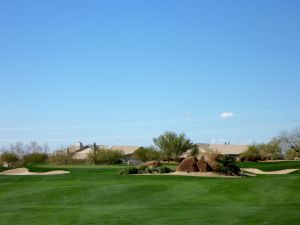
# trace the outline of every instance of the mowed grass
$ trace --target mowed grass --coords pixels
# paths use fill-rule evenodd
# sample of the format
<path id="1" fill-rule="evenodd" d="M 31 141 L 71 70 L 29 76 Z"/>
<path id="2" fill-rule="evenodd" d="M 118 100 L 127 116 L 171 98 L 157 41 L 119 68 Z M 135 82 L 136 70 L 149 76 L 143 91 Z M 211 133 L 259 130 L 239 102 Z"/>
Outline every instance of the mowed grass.
<path id="1" fill-rule="evenodd" d="M 239 166 L 242 168 L 256 168 L 265 171 L 271 171 L 289 169 L 300 169 L 300 161 L 278 161 L 276 162 L 245 162 L 239 163 Z"/>
<path id="2" fill-rule="evenodd" d="M 159 225 L 164 224 L 176 225 L 197 224 L 220 224 L 225 225 L 234 224 L 238 225 L 257 224 L 300 224 L 300 173 L 285 175 L 264 175 L 246 178 L 212 178 L 169 176 L 118 176 L 118 170 L 123 166 L 56 166 L 49 165 L 34 169 L 38 171 L 53 169 L 68 169 L 72 174 L 49 176 L 0 176 L 0 224 L 29 225 L 56 225 L 63 224 L 67 225 L 130 224 L 136 225 L 147 224 Z"/>

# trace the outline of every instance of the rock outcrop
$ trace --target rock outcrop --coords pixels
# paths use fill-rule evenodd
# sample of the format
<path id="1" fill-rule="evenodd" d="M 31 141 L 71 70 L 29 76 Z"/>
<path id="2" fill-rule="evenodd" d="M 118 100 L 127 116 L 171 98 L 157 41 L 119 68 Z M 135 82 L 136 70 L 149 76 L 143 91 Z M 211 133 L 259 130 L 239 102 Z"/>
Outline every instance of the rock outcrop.
<path id="1" fill-rule="evenodd" d="M 209 154 L 201 156 L 199 160 L 196 157 L 192 156 L 185 159 L 180 163 L 176 169 L 177 172 L 205 172 L 218 171 L 220 167 L 220 165 L 218 161 L 217 162 L 218 157 L 221 157 L 217 154 Z"/>
<path id="2" fill-rule="evenodd" d="M 150 161 L 143 164 L 144 165 L 150 167 L 156 168 L 157 167 L 161 166 L 161 163 L 158 161 Z"/>
<path id="3" fill-rule="evenodd" d="M 197 165 L 198 159 L 196 157 L 192 156 L 190 157 L 189 157 L 183 160 L 176 169 L 177 172 L 198 172 L 199 170 L 198 166 Z"/>

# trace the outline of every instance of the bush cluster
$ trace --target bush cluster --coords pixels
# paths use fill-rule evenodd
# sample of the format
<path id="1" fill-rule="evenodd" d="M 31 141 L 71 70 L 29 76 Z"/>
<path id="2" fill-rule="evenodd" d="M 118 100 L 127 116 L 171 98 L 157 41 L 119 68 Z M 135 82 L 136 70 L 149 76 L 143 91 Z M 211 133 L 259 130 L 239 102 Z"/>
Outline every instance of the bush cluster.
<path id="1" fill-rule="evenodd" d="M 251 161 L 253 162 L 261 160 L 274 160 L 283 159 L 283 155 L 281 150 L 280 143 L 278 139 L 273 139 L 273 140 L 266 144 L 253 145 L 248 147 L 247 151 L 241 154 L 240 156 L 240 160 L 243 161 Z"/>
<path id="2" fill-rule="evenodd" d="M 25 164 L 36 163 L 42 163 L 46 162 L 46 161 L 48 157 L 49 156 L 45 153 L 42 153 L 36 152 L 34 153 L 30 153 L 23 156 L 23 159 Z"/>
<path id="3" fill-rule="evenodd" d="M 139 171 L 138 168 L 134 167 L 130 167 L 123 169 L 119 171 L 119 174 L 122 175 L 134 174 L 138 174 Z"/>
<path id="4" fill-rule="evenodd" d="M 120 170 L 119 173 L 120 175 L 137 174 L 161 174 L 174 172 L 173 170 L 168 167 L 163 166 L 155 167 L 147 166 L 143 165 L 139 167 L 130 167 Z"/>
<path id="5" fill-rule="evenodd" d="M 100 148 L 97 146 L 95 144 L 92 151 L 88 153 L 88 158 L 91 163 L 96 164 L 107 164 L 111 165 L 112 164 L 116 164 L 121 163 L 121 159 L 123 155 L 123 152 L 119 150 L 112 150 L 108 149 Z"/>
<path id="6" fill-rule="evenodd" d="M 12 152 L 4 152 L 1 154 L 0 161 L 3 162 L 11 163 L 15 163 L 19 160 L 19 156 L 16 153 Z"/>

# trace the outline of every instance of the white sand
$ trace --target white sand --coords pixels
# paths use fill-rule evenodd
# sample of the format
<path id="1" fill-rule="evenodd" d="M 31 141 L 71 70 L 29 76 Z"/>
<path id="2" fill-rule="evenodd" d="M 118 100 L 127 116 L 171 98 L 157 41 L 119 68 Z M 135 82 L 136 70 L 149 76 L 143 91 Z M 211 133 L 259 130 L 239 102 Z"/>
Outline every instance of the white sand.
<path id="1" fill-rule="evenodd" d="M 267 172 L 254 168 L 243 168 L 240 170 L 247 172 L 249 172 L 255 174 L 271 174 L 275 175 L 278 174 L 276 175 L 288 174 L 296 171 L 300 169 L 287 169 L 283 170 L 271 171 Z"/>
<path id="2" fill-rule="evenodd" d="M 44 172 L 28 172 L 30 171 L 26 168 L 17 168 L 15 169 L 7 170 L 0 173 L 0 175 L 53 175 L 66 174 L 71 173 L 68 171 L 59 170 Z"/>

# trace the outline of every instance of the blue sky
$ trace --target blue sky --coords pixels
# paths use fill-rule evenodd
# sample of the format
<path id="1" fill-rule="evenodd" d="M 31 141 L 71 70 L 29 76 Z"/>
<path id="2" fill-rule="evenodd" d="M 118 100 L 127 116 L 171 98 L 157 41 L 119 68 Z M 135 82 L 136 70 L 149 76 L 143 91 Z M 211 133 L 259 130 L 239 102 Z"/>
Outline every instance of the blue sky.
<path id="1" fill-rule="evenodd" d="M 5 145 L 11 142 L 36 140 L 40 142 L 48 142 L 53 148 L 81 140 L 85 143 L 96 142 L 100 144 L 119 145 L 151 145 L 153 138 L 165 131 L 183 132 L 195 142 L 216 142 L 247 143 L 268 141 L 271 137 L 300 124 L 300 102 L 299 98 L 300 74 L 300 1 L 279 1 L 274 0 L 254 1 L 192 1 L 159 0 L 147 1 L 65 1 L 20 1 L 0 1 L 0 145 Z M 225 112 L 225 118 L 219 117 Z"/>

